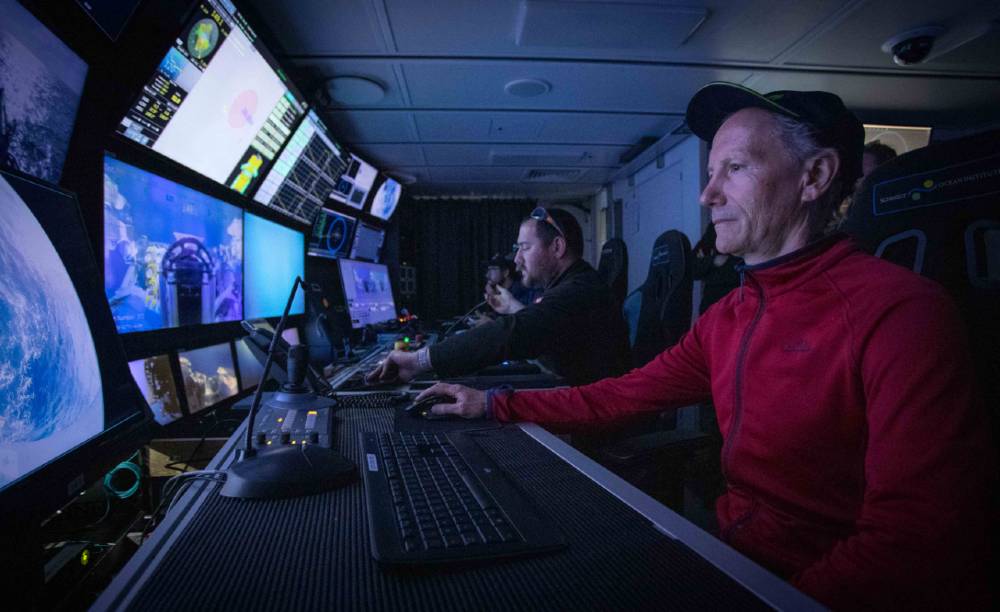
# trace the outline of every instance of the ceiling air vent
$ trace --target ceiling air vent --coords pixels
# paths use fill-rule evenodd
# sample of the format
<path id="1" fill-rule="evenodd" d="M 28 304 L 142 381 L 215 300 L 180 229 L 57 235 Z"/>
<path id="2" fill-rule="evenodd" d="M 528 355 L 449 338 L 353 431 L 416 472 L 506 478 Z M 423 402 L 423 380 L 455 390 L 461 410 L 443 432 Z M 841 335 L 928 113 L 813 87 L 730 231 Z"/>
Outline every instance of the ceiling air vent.
<path id="1" fill-rule="evenodd" d="M 554 168 L 552 169 L 529 169 L 524 175 L 522 180 L 525 182 L 546 183 L 566 183 L 578 181 L 585 171 L 585 169 L 576 169 Z"/>

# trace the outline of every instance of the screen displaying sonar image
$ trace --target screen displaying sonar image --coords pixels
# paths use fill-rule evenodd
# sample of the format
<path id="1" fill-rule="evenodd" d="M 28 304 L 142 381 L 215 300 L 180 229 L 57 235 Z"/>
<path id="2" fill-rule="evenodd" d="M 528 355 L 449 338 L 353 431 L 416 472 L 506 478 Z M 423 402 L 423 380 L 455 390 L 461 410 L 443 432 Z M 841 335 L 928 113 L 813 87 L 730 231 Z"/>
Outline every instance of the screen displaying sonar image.
<path id="1" fill-rule="evenodd" d="M 15 0 L 0 0 L 0 84 L 0 166 L 13 168 L 53 183 L 59 182 L 88 68 L 87 64 L 64 44 Z"/>
<path id="2" fill-rule="evenodd" d="M 239 391 L 238 384 L 229 343 L 225 343 L 178 353 L 183 385 L 189 411 L 193 414 L 210 407 L 225 399 L 236 395 Z"/>
<path id="3" fill-rule="evenodd" d="M 356 330 L 367 325 L 387 321 L 395 318 L 397 314 L 387 268 L 382 264 L 339 259 L 341 279 L 352 325 Z"/>
<path id="4" fill-rule="evenodd" d="M 338 258 L 347 256 L 356 221 L 354 218 L 324 209 L 317 218 L 312 230 L 308 248 L 309 255 L 330 258 Z"/>
<path id="5" fill-rule="evenodd" d="M 238 320 L 242 318 L 243 277 L 242 210 L 199 192 L 106 156 L 104 170 L 104 240 L 105 290 L 118 331 L 124 333 L 198 324 Z"/>
<path id="6" fill-rule="evenodd" d="M 304 99 L 284 77 L 272 57 L 243 18 L 227 0 L 199 0 L 186 24 L 133 105 L 119 124 L 117 132 L 242 194 L 250 196 L 263 179 L 281 147 L 291 135 L 292 129 L 306 111 Z"/>
<path id="7" fill-rule="evenodd" d="M 164 425 L 171 423 L 183 416 L 175 383 L 168 355 L 159 355 L 129 362 L 129 366 L 132 376 L 150 407 L 157 423 Z"/>
<path id="8" fill-rule="evenodd" d="M 303 222 L 312 224 L 336 185 L 338 179 L 345 168 L 342 149 L 329 136 L 324 125 L 314 111 L 310 111 L 300 124 L 254 196 L 255 201 L 271 207 Z"/>

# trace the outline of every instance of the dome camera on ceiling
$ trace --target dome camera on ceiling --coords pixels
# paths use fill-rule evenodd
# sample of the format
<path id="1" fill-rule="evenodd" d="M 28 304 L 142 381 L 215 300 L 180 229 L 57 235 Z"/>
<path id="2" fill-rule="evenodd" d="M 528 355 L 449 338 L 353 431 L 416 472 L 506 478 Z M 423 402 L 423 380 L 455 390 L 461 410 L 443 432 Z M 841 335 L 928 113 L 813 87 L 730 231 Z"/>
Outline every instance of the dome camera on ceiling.
<path id="1" fill-rule="evenodd" d="M 945 29 L 940 26 L 926 26 L 901 33 L 894 36 L 885 42 L 881 48 L 883 52 L 891 54 L 894 62 L 898 65 L 907 66 L 921 63 L 927 59 L 930 54 L 936 39 L 944 33 Z"/>

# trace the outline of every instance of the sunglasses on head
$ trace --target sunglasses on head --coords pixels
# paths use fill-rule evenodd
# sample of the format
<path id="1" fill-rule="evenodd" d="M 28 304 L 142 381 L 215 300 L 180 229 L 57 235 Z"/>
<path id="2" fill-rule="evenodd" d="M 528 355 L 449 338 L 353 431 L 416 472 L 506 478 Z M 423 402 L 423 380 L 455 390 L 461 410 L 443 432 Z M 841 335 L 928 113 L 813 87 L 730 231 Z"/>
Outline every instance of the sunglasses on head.
<path id="1" fill-rule="evenodd" d="M 561 236 L 565 239 L 566 235 L 562 229 L 545 207 L 537 207 L 531 212 L 530 217 L 535 220 L 545 222 L 551 225 L 558 233 Z"/>

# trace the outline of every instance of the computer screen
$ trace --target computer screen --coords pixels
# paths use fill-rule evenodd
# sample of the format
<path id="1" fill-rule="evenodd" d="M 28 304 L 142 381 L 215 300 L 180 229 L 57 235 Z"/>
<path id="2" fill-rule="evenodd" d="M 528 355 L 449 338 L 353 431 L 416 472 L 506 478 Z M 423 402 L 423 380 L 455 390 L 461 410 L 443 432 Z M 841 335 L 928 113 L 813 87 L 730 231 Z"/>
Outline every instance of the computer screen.
<path id="1" fill-rule="evenodd" d="M 304 277 L 305 237 L 303 233 L 246 212 L 244 226 L 244 273 L 245 319 L 281 316 L 296 277 Z M 304 314 L 304 294 L 298 290 L 289 314 Z"/>
<path id="2" fill-rule="evenodd" d="M 239 391 L 229 343 L 220 344 L 178 353 L 183 385 L 189 412 L 194 414 L 212 406 L 225 399 L 236 395 Z"/>
<path id="3" fill-rule="evenodd" d="M 113 41 L 117 40 L 122 31 L 141 0 L 76 0 L 80 6 L 95 22 L 102 31 Z"/>
<path id="4" fill-rule="evenodd" d="M 250 195 L 262 179 L 306 108 L 305 100 L 287 80 L 256 34 L 228 0 L 199 0 L 184 27 L 133 105 L 117 127 L 117 132 L 244 195 Z"/>
<path id="5" fill-rule="evenodd" d="M 397 314 L 387 268 L 382 264 L 340 259 L 339 262 L 341 278 L 352 327 L 358 329 L 368 325 L 387 321 L 396 318 Z"/>
<path id="6" fill-rule="evenodd" d="M 355 155 L 351 153 L 349 164 L 331 194 L 333 199 L 358 209 L 363 207 L 378 173 L 377 169 L 365 162 Z"/>
<path id="7" fill-rule="evenodd" d="M 106 155 L 104 167 L 104 242 L 105 290 L 119 333 L 127 333 L 188 325 L 240 320 L 242 316 L 242 212 L 239 208 Z"/>
<path id="8" fill-rule="evenodd" d="M 382 177 L 381 184 L 378 186 L 374 196 L 371 200 L 370 210 L 370 214 L 383 220 L 388 221 L 395 211 L 401 196 L 402 189 L 399 183 L 393 179 L 388 177 Z"/>
<path id="9" fill-rule="evenodd" d="M 356 222 L 354 218 L 325 209 L 323 209 L 317 217 L 312 229 L 308 250 L 308 254 L 319 257 L 334 258 L 346 257 Z"/>
<path id="10" fill-rule="evenodd" d="M 245 390 L 253 388 L 260 383 L 263 373 L 263 365 L 255 356 L 245 340 L 236 340 L 237 357 L 240 374 L 240 386 L 241 390 Z"/>
<path id="11" fill-rule="evenodd" d="M 129 362 L 129 366 L 132 376 L 151 409 L 154 419 L 161 425 L 167 425 L 183 416 L 170 362 L 169 355 L 159 355 Z"/>
<path id="12" fill-rule="evenodd" d="M 144 442 L 133 426 L 145 427 L 147 415 L 143 400 L 129 378 L 127 363 L 98 281 L 99 272 L 75 197 L 25 174 L 2 171 L 0 175 L 0 304 L 0 328 L 4 329 L 0 347 L 0 496 L 6 509 L 11 495 L 18 495 L 17 508 L 52 511 L 82 487 L 85 473 L 95 478 L 94 469 L 123 458 L 114 454 L 132 451 Z"/>
<path id="13" fill-rule="evenodd" d="M 314 111 L 310 110 L 287 144 L 254 196 L 255 201 L 276 209 L 303 222 L 312 224 L 336 185 L 338 179 L 346 167 L 341 147 L 330 138 L 324 125 Z"/>
<path id="14" fill-rule="evenodd" d="M 87 64 L 15 0 L 0 0 L 0 82 L 0 165 L 24 172 L 53 183 L 59 182 L 88 69 Z"/>
<path id="15" fill-rule="evenodd" d="M 384 230 L 379 229 L 359 221 L 356 229 L 355 236 L 351 250 L 350 259 L 362 259 L 377 262 L 379 261 L 381 249 L 384 241 Z"/>

